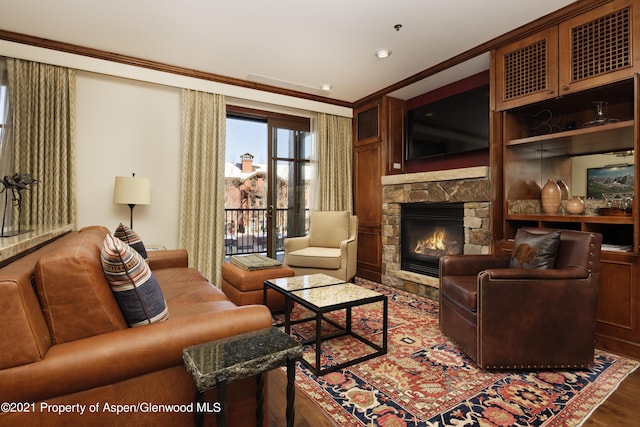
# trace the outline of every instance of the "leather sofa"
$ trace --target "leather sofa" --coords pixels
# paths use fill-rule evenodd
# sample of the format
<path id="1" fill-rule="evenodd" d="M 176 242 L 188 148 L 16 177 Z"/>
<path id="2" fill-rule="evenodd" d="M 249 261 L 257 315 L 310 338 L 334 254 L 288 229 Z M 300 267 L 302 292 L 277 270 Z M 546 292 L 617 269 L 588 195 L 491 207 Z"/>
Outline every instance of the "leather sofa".
<path id="1" fill-rule="evenodd" d="M 105 425 L 115 426 L 154 425 L 188 426 L 194 424 L 194 414 L 187 411 L 196 394 L 194 382 L 183 366 L 182 349 L 191 345 L 269 327 L 272 321 L 269 309 L 259 305 L 237 306 L 196 270 L 188 267 L 188 254 L 183 250 L 149 251 L 149 264 L 160 285 L 169 310 L 169 320 L 129 329 L 103 274 L 100 253 L 107 228 L 96 226 L 72 232 L 0 268 L 0 402 L 11 402 L 11 407 L 3 406 L 0 416 L 0 426 Z M 230 384 L 227 390 L 227 419 L 230 425 L 255 425 L 255 404 L 256 380 L 250 379 Z M 215 412 L 204 415 L 207 425 L 215 424 Z M 217 402 L 217 391 L 213 390 L 205 398 L 212 402 Z"/>
<path id="2" fill-rule="evenodd" d="M 441 330 L 483 369 L 587 368 L 594 364 L 596 314 L 597 310 L 602 235 L 598 233 L 561 230 L 554 268 L 544 269 L 510 268 L 512 254 L 476 255 L 448 255 L 440 258 L 439 320 Z M 541 236 L 555 230 L 522 227 L 523 232 Z"/>

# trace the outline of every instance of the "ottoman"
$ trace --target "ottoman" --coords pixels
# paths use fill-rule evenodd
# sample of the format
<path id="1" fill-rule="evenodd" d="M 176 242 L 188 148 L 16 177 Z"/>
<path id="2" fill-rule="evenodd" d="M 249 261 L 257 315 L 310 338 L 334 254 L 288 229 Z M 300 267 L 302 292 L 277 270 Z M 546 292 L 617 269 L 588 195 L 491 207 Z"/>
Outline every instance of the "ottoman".
<path id="1" fill-rule="evenodd" d="M 294 276 L 294 270 L 288 267 L 270 268 L 250 271 L 241 268 L 232 263 L 227 262 L 222 265 L 222 290 L 233 303 L 237 305 L 263 304 L 263 297 L 264 281 L 270 279 Z M 284 296 L 272 289 L 268 289 L 268 306 L 272 312 L 284 310 Z"/>

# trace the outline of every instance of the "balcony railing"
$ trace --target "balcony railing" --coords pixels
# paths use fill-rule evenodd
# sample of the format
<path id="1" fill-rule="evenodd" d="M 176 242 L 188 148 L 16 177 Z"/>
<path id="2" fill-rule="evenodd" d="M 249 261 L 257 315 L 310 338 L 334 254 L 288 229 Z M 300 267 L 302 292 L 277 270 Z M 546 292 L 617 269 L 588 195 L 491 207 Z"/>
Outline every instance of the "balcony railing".
<path id="1" fill-rule="evenodd" d="M 239 254 L 266 253 L 267 249 L 267 219 L 268 211 L 264 208 L 257 209 L 225 209 L 225 256 Z M 293 209 L 284 208 L 274 209 L 275 245 L 276 252 L 282 252 L 284 248 L 283 242 L 286 237 L 289 237 L 289 230 L 288 226 L 293 214 Z M 308 230 L 309 209 L 305 211 L 305 230 Z M 292 230 L 291 236 L 295 235 L 295 230 Z"/>

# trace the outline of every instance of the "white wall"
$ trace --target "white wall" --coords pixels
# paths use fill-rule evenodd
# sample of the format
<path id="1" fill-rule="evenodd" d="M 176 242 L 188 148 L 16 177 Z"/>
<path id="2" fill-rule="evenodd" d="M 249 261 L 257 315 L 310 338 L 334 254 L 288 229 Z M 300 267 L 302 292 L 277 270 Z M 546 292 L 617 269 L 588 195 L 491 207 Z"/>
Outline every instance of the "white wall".
<path id="1" fill-rule="evenodd" d="M 155 84 L 85 72 L 77 72 L 76 124 L 78 227 L 98 224 L 106 226 L 113 231 L 121 221 L 129 225 L 129 206 L 113 204 L 113 190 L 115 175 L 130 176 L 133 171 L 137 176 L 151 178 L 151 205 L 136 205 L 133 216 L 134 227 L 146 244 L 162 243 L 170 249 L 178 246 L 178 214 L 181 147 L 180 142 L 180 89 Z"/>
<path id="2" fill-rule="evenodd" d="M 147 206 L 136 206 L 134 210 L 134 227 L 146 244 L 162 244 L 169 248 L 178 247 L 178 230 L 180 146 L 180 97 L 181 87 L 224 95 L 229 104 L 310 117 L 310 112 L 320 112 L 348 117 L 352 117 L 352 109 L 335 105 L 163 72 L 12 42 L 0 39 L 0 55 L 30 60 L 77 69 L 76 127 L 78 227 L 101 224 L 113 231 L 120 222 L 129 223 L 129 207 L 125 205 L 114 205 L 112 201 L 114 177 L 118 175 L 129 175 L 134 171 L 137 176 L 151 178 L 151 204 Z"/>

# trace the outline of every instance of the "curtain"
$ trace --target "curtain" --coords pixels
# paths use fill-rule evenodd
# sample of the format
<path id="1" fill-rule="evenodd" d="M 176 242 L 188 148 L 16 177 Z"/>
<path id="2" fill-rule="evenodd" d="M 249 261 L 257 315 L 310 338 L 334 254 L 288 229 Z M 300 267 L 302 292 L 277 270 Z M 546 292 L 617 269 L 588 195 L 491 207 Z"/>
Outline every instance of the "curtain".
<path id="1" fill-rule="evenodd" d="M 22 227 L 53 226 L 67 224 L 77 225 L 77 208 L 75 191 L 75 71 L 67 68 L 11 58 L 7 58 L 8 90 L 10 115 L 9 132 L 9 143 L 12 147 L 14 172 L 29 174 L 39 182 L 30 189 L 23 191 L 20 215 L 15 215 L 14 222 L 19 221 Z"/>
<path id="2" fill-rule="evenodd" d="M 352 122 L 350 118 L 342 117 L 320 113 L 316 113 L 312 125 L 312 131 L 315 136 L 316 153 L 315 170 L 315 179 L 314 210 L 343 210 L 352 211 Z"/>
<path id="3" fill-rule="evenodd" d="M 221 281 L 221 266 L 224 259 L 224 169 L 226 134 L 226 110 L 224 96 L 184 89 L 182 93 L 182 116 L 181 123 L 182 153 L 180 194 L 179 237 L 180 246 L 188 250 L 191 264 L 200 271 L 213 283 L 220 287 Z"/>
<path id="4" fill-rule="evenodd" d="M 13 174 L 13 161 L 12 146 L 7 135 L 9 130 L 7 126 L 8 120 L 8 94 L 7 90 L 8 78 L 6 67 L 6 57 L 0 57 L 0 179 L 7 175 Z M 5 210 L 5 199 L 10 205 L 12 196 L 9 190 L 2 185 L 1 186 L 4 194 L 0 193 L 0 207 L 3 217 L 2 224 L 12 224 L 13 215 L 13 210 L 8 205 Z"/>

